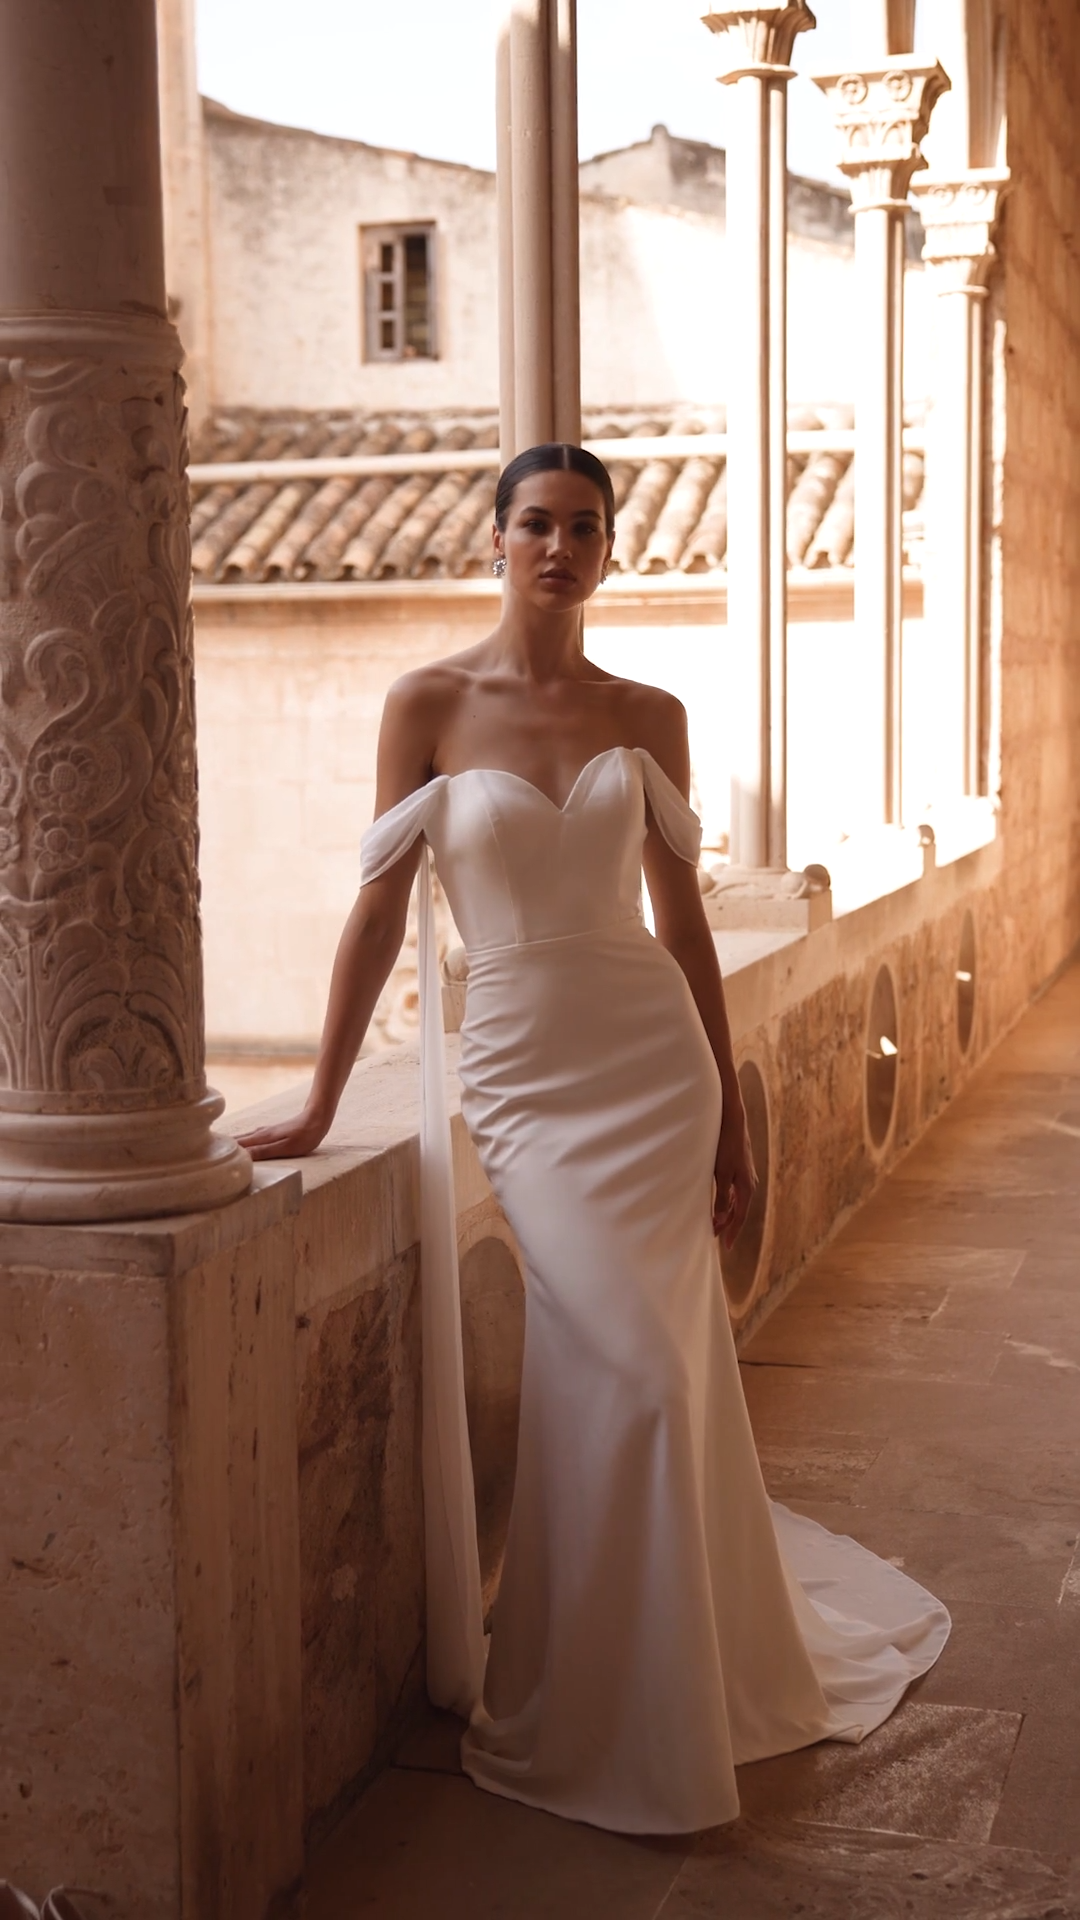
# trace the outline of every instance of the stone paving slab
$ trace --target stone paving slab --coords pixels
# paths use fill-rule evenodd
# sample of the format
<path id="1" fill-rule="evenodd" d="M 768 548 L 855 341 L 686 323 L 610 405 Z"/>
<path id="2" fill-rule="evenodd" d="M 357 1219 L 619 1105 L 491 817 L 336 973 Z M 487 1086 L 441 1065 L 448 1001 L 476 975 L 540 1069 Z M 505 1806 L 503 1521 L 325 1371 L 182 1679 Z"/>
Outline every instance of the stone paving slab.
<path id="1" fill-rule="evenodd" d="M 798 1430 L 773 1429 L 757 1436 L 757 1450 L 768 1489 L 773 1498 L 796 1505 L 805 1500 L 840 1502 L 854 1500 L 866 1472 L 875 1463 L 884 1443 L 882 1439 L 860 1434 L 821 1433 L 809 1438 Z"/>
<path id="2" fill-rule="evenodd" d="M 1029 1513 L 991 1514 L 939 1513 L 849 1502 L 789 1497 L 787 1503 L 837 1533 L 851 1533 L 864 1545 L 926 1586 L 950 1608 L 960 1601 L 988 1602 L 1007 1607 L 1054 1608 L 1073 1564 L 1080 1518 L 1075 1507 L 1032 1509 Z"/>
<path id="3" fill-rule="evenodd" d="M 477 1789 L 469 1781 L 442 1773 L 394 1769 L 379 1778 L 359 1805 L 321 1849 L 307 1876 L 307 1920 L 654 1920 L 686 1857 L 688 1842 L 629 1838 L 535 1812 Z"/>
<path id="4" fill-rule="evenodd" d="M 825 1825 L 977 1843 L 989 1840 L 1022 1722 L 1021 1714 L 978 1707 L 949 1706 L 907 1699 L 884 1725 L 858 1747 L 831 1741 L 739 1769 L 740 1799 L 744 1815 L 760 1817 L 780 1817 Z"/>
<path id="5" fill-rule="evenodd" d="M 829 1830 L 777 1821 L 742 1821 L 701 1843 L 678 1877 L 657 1920 L 891 1920 L 1070 1920 L 1080 1917 L 1080 1864 L 1062 1856 L 1044 1856 L 982 1845 L 954 1845 L 853 1831 Z"/>

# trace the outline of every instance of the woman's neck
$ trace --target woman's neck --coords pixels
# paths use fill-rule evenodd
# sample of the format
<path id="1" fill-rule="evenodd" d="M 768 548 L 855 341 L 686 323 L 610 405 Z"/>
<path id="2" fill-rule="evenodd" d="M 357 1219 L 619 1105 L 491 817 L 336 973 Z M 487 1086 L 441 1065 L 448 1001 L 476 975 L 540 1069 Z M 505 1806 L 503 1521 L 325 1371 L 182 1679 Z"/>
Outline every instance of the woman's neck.
<path id="1" fill-rule="evenodd" d="M 492 636 L 492 643 L 506 669 L 538 684 L 559 679 L 580 679 L 587 665 L 583 651 L 583 615 L 580 607 L 558 612 L 539 609 L 507 590 L 501 621 Z"/>

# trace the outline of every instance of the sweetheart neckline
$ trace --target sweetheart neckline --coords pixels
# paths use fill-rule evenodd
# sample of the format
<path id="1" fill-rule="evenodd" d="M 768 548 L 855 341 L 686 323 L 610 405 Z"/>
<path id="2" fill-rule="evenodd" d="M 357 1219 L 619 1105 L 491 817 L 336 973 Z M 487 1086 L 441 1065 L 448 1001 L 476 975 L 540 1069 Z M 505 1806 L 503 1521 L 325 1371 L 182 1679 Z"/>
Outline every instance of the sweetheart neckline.
<path id="1" fill-rule="evenodd" d="M 526 788 L 544 802 L 556 813 L 561 815 L 567 812 L 586 774 L 601 762 L 617 754 L 641 754 L 648 751 L 641 748 L 628 748 L 620 742 L 592 756 L 579 771 L 565 800 L 561 805 L 535 783 L 509 769 L 486 767 L 475 767 L 462 769 L 455 773 L 438 775 L 436 779 L 450 783 L 472 774 L 494 774 L 509 779 Z"/>

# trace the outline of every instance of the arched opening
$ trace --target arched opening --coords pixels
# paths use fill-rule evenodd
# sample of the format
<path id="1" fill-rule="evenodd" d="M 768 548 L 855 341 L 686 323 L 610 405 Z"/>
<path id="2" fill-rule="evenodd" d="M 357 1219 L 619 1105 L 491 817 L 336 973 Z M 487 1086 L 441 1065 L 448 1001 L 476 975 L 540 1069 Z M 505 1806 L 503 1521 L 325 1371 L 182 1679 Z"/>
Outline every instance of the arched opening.
<path id="1" fill-rule="evenodd" d="M 976 946 L 973 916 L 970 909 L 965 912 L 962 924 L 956 974 L 956 1011 L 957 1033 L 961 1052 L 967 1054 L 971 1041 L 974 1021 L 976 986 Z"/>
<path id="2" fill-rule="evenodd" d="M 880 1150 L 886 1142 L 895 1112 L 899 1062 L 898 1021 L 894 984 L 889 968 L 883 965 L 878 970 L 871 997 L 868 1021 L 865 1061 L 865 1093 L 867 1124 L 873 1147 Z"/>

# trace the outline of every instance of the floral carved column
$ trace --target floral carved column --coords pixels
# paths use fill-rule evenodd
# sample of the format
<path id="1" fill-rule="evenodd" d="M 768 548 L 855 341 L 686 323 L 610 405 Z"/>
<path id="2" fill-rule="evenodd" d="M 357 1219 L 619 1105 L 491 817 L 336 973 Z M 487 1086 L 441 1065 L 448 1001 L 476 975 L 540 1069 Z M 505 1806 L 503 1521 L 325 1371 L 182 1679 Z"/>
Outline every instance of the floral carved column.
<path id="1" fill-rule="evenodd" d="M 879 67 L 815 77 L 833 108 L 840 144 L 837 165 L 850 181 L 854 216 L 859 337 L 855 366 L 855 618 L 868 658 L 876 667 L 875 718 L 878 741 L 880 818 L 893 825 L 901 822 L 902 754 L 902 577 L 903 291 L 907 197 L 913 172 L 926 165 L 919 148 L 936 101 L 951 83 L 939 64 L 920 64 L 913 56 L 895 54 Z"/>
<path id="2" fill-rule="evenodd" d="M 787 87 L 793 71 L 789 63 L 797 34 L 815 26 L 815 15 L 799 0 L 794 4 L 703 13 L 719 58 L 718 79 L 732 89 L 727 164 L 726 234 L 728 283 L 737 292 L 728 305 L 733 376 L 727 398 L 728 460 L 728 625 L 739 708 L 731 798 L 731 854 L 737 865 L 781 869 L 787 866 L 787 606 L 786 510 L 787 406 L 786 394 Z"/>
<path id="3" fill-rule="evenodd" d="M 0 257 L 0 1219 L 100 1221 L 216 1206 L 248 1188 L 251 1165 L 234 1143 L 210 1131 L 224 1103 L 206 1090 L 204 1074 L 186 436 L 179 342 L 165 315 L 154 10 L 142 0 L 0 0 L 5 57 L 0 75 L 0 143 L 6 199 Z"/>

